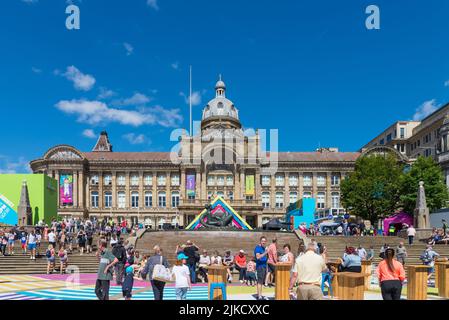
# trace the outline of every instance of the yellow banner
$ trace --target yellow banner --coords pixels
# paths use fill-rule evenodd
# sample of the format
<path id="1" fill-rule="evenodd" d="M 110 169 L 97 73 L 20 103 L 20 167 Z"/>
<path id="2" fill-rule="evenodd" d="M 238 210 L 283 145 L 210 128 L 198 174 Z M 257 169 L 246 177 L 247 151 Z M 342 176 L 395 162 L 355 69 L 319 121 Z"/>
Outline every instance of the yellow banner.
<path id="1" fill-rule="evenodd" d="M 247 175 L 245 181 L 245 194 L 251 196 L 251 195 L 255 195 L 255 176 L 253 175 Z"/>

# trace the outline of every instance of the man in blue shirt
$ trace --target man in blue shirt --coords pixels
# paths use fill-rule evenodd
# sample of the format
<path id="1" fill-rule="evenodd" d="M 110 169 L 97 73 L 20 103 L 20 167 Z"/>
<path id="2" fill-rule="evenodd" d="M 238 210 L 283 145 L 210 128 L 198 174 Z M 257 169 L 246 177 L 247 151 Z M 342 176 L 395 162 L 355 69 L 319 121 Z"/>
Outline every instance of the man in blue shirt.
<path id="1" fill-rule="evenodd" d="M 255 247 L 254 251 L 254 255 L 256 259 L 257 284 L 257 300 L 266 300 L 262 295 L 262 288 L 266 277 L 267 269 L 267 263 L 268 259 L 267 254 L 268 252 L 266 246 L 267 240 L 265 236 L 260 237 L 260 244 Z"/>

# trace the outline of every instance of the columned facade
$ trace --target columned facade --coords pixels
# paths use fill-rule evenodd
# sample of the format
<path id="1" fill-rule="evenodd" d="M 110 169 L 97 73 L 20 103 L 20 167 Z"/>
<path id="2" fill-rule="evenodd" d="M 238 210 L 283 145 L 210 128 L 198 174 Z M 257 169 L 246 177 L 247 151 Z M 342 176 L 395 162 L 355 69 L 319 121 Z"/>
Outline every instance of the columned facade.
<path id="1" fill-rule="evenodd" d="M 171 157 L 169 152 L 114 152 L 106 132 L 102 132 L 92 152 L 81 152 L 72 146 L 62 145 L 51 148 L 41 158 L 31 162 L 32 172 L 52 175 L 62 187 L 61 177 L 71 182 L 71 197 L 58 196 L 59 216 L 84 216 L 109 217 L 119 221 L 125 219 L 131 222 L 142 222 L 149 227 L 159 229 L 165 224 L 185 226 L 216 196 L 222 196 L 252 227 L 260 227 L 271 218 L 284 216 L 289 204 L 305 197 L 314 197 L 317 201 L 317 208 L 321 210 L 341 210 L 339 185 L 342 178 L 354 168 L 354 163 L 361 153 L 345 153 L 334 150 L 319 150 L 315 152 L 271 152 L 270 157 L 264 157 L 260 151 L 260 138 L 257 130 L 254 136 L 245 136 L 236 107 L 226 96 L 226 85 L 221 80 L 216 83 L 216 96 L 204 107 L 201 125 L 201 132 L 198 137 L 181 136 L 180 151 L 175 157 Z"/>

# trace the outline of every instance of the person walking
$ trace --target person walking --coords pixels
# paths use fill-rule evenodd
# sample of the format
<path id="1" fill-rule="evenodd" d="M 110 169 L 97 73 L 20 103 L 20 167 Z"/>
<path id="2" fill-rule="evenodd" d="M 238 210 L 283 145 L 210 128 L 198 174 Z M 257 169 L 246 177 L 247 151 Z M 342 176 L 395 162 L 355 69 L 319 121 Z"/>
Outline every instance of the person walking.
<path id="1" fill-rule="evenodd" d="M 275 265 L 278 261 L 277 248 L 277 238 L 273 238 L 272 243 L 268 246 L 267 253 L 268 258 L 267 265 L 267 273 L 265 281 L 265 285 L 266 287 L 274 285 Z"/>
<path id="2" fill-rule="evenodd" d="M 404 267 L 405 265 L 405 260 L 408 256 L 408 254 L 403 242 L 401 241 L 396 250 L 397 254 L 397 259 Z"/>
<path id="3" fill-rule="evenodd" d="M 83 255 L 85 247 L 86 241 L 86 236 L 84 231 L 83 228 L 81 228 L 78 233 L 77 236 L 78 243 L 78 247 L 80 252 L 80 255 Z"/>
<path id="4" fill-rule="evenodd" d="M 125 272 L 125 277 L 122 286 L 122 293 L 125 300 L 131 300 L 132 296 L 132 292 L 134 283 L 134 265 L 130 265 L 126 267 Z"/>
<path id="5" fill-rule="evenodd" d="M 257 285 L 257 300 L 265 300 L 265 297 L 262 296 L 262 290 L 264 283 L 266 279 L 267 272 L 268 250 L 266 247 L 267 240 L 265 236 L 260 237 L 260 243 L 255 247 L 254 251 L 254 255 L 256 259 L 256 263 Z"/>
<path id="6" fill-rule="evenodd" d="M 118 260 L 107 247 L 107 241 L 101 239 L 99 248 L 96 255 L 99 259 L 99 266 L 95 288 L 96 297 L 100 300 L 109 300 L 109 296 L 110 282 L 113 278 L 113 269 L 114 265 L 118 263 Z"/>
<path id="7" fill-rule="evenodd" d="M 405 279 L 405 271 L 403 265 L 399 261 L 394 259 L 395 250 L 391 248 L 387 248 L 385 252 L 384 260 L 381 261 L 378 266 L 376 271 L 379 281 L 383 300 L 400 300 L 402 288 L 402 284 Z"/>
<path id="8" fill-rule="evenodd" d="M 324 260 L 320 255 L 315 252 L 315 247 L 313 244 L 309 244 L 305 253 L 297 258 L 292 270 L 293 272 L 289 287 L 289 291 L 292 292 L 294 286 L 298 281 L 297 298 L 299 300 L 323 300 L 323 294 L 321 290 L 322 277 L 322 273 L 328 271 Z"/>
<path id="9" fill-rule="evenodd" d="M 414 240 L 414 238 L 416 235 L 416 229 L 412 226 L 414 225 L 410 225 L 408 229 L 407 230 L 407 234 L 409 242 L 409 245 L 412 245 Z"/>
<path id="10" fill-rule="evenodd" d="M 186 265 L 189 257 L 183 253 L 180 253 L 177 257 L 177 261 L 175 266 L 173 268 L 172 273 L 175 279 L 176 300 L 186 300 L 187 296 L 187 291 L 192 289 L 192 285 L 190 279 L 190 268 Z"/>
<path id="11" fill-rule="evenodd" d="M 443 237 L 447 235 L 448 224 L 447 223 L 445 219 L 442 219 L 442 225 L 443 233 Z"/>
<path id="12" fill-rule="evenodd" d="M 68 256 L 67 252 L 64 247 L 60 247 L 58 254 L 59 260 L 60 258 L 60 274 L 63 274 L 67 268 L 68 262 Z"/>
<path id="13" fill-rule="evenodd" d="M 123 245 L 123 240 L 121 237 L 118 242 L 113 246 L 112 251 L 113 255 L 117 258 L 118 262 L 115 265 L 116 286 L 121 286 L 123 281 L 125 264 L 126 264 L 127 255 L 126 250 Z"/>
<path id="14" fill-rule="evenodd" d="M 47 264 L 47 274 L 48 274 L 52 273 L 55 268 L 55 252 L 54 248 L 52 244 L 49 244 L 49 245 L 46 252 Z"/>
<path id="15" fill-rule="evenodd" d="M 198 252 L 200 248 L 194 244 L 191 240 L 188 240 L 184 249 L 184 254 L 188 257 L 187 261 L 187 265 L 190 271 L 191 283 L 196 283 L 196 263 L 198 262 L 199 258 Z"/>
<path id="16" fill-rule="evenodd" d="M 153 247 L 154 255 L 148 258 L 147 263 L 142 273 L 145 275 L 148 275 L 153 291 L 155 300 L 163 300 L 163 294 L 166 282 L 161 281 L 153 278 L 153 273 L 155 265 L 162 265 L 168 268 L 170 267 L 168 262 L 166 258 L 162 256 L 162 249 L 157 245 Z"/>
<path id="17" fill-rule="evenodd" d="M 434 271 L 435 259 L 440 256 L 436 251 L 434 251 L 431 245 L 428 245 L 426 249 L 420 257 L 420 260 L 422 260 L 423 264 L 429 266 L 428 273 L 428 283 Z"/>
<path id="18" fill-rule="evenodd" d="M 30 258 L 31 260 L 35 260 L 36 258 L 36 246 L 37 240 L 35 230 L 33 229 L 28 235 L 27 239 L 28 247 L 28 248 L 30 252 Z"/>

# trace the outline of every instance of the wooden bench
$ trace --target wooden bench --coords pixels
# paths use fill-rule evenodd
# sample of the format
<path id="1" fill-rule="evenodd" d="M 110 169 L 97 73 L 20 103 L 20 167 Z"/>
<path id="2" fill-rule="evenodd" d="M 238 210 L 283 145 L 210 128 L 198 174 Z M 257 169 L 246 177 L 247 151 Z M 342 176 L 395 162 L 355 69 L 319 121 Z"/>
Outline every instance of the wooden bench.
<path id="1" fill-rule="evenodd" d="M 427 284 L 428 276 L 428 271 L 430 267 L 425 265 L 407 265 L 408 270 L 407 293 L 407 300 L 427 300 L 428 282 Z"/>
<path id="2" fill-rule="evenodd" d="M 440 297 L 449 298 L 449 261 L 444 261 L 446 262 L 435 262 L 435 272 L 436 280 L 435 285 L 438 289 L 438 294 Z"/>
<path id="3" fill-rule="evenodd" d="M 363 260 L 361 265 L 362 269 L 361 273 L 365 276 L 365 289 L 368 290 L 370 289 L 371 280 L 372 270 L 372 261 L 364 260 Z"/>
<path id="4" fill-rule="evenodd" d="M 448 258 L 440 258 L 435 260 L 435 275 L 434 273 L 435 281 L 435 288 L 438 288 L 439 281 L 438 276 L 439 278 L 439 272 L 440 264 L 438 263 L 443 262 L 447 262 L 448 260 Z"/>
<path id="5" fill-rule="evenodd" d="M 287 263 L 277 263 L 275 266 L 275 300 L 290 300 L 289 290 L 290 280 L 290 272 L 293 264 Z"/>
<path id="6" fill-rule="evenodd" d="M 335 296 L 342 300 L 364 300 L 365 282 L 365 275 L 361 273 L 347 272 L 336 273 L 335 276 L 338 282 L 338 287 L 335 293 L 334 291 Z"/>
<path id="7" fill-rule="evenodd" d="M 341 261 L 339 260 L 334 260 L 336 261 L 331 261 L 327 263 L 328 268 L 332 271 L 333 276 L 331 285 L 334 297 L 338 297 L 337 293 L 339 289 L 337 274 L 338 274 L 338 269 L 341 264 Z"/>

